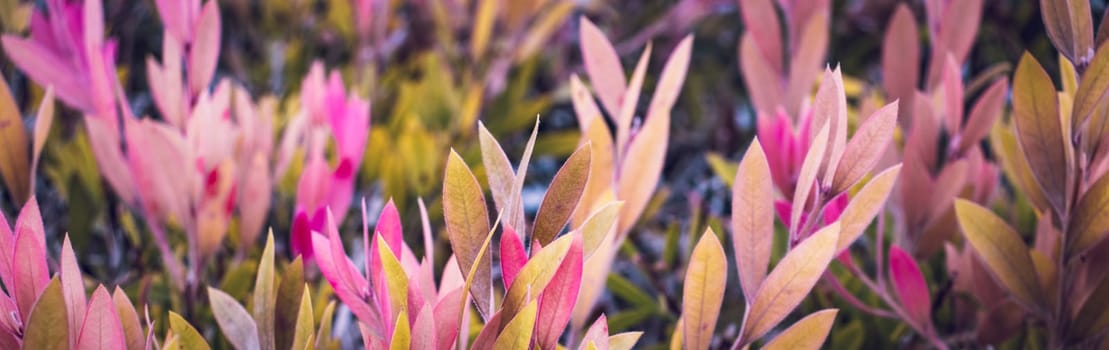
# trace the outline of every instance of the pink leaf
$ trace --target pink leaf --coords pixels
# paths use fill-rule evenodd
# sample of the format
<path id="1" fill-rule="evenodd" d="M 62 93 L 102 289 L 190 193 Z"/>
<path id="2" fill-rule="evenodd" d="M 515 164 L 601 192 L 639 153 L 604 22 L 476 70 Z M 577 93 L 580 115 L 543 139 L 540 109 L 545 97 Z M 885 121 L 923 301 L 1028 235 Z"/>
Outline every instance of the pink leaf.
<path id="1" fill-rule="evenodd" d="M 602 314 L 588 329 L 582 339 L 581 344 L 588 344 L 591 342 L 595 344 L 598 350 L 608 350 L 608 341 L 609 333 L 606 315 Z"/>
<path id="2" fill-rule="evenodd" d="M 11 259 L 14 253 L 15 241 L 15 236 L 8 221 L 3 213 L 0 213 L 0 281 L 6 286 L 11 286 L 13 282 L 13 268 Z M 28 204 L 34 201 L 34 196 Z"/>
<path id="3" fill-rule="evenodd" d="M 782 57 L 783 52 L 782 37 L 778 15 L 771 0 L 740 0 L 739 4 L 745 27 L 764 58 L 776 74 L 782 75 L 784 65 Z"/>
<path id="4" fill-rule="evenodd" d="M 452 348 L 458 336 L 460 327 L 458 316 L 461 305 L 458 301 L 464 292 L 463 287 L 460 286 L 444 294 L 439 299 L 434 308 L 437 336 L 437 349 L 442 350 L 448 350 Z"/>
<path id="5" fill-rule="evenodd" d="M 207 88 L 215 73 L 220 47 L 221 20 L 217 1 L 211 0 L 205 4 L 196 27 L 197 31 L 189 53 L 189 81 L 190 91 L 196 94 Z"/>
<path id="6" fill-rule="evenodd" d="M 512 227 L 505 225 L 504 230 L 501 236 L 500 251 L 502 278 L 506 289 L 511 285 L 517 274 L 528 261 L 528 255 L 519 236 Z"/>
<path id="7" fill-rule="evenodd" d="M 60 259 L 60 275 L 63 294 L 66 306 L 70 329 L 76 330 L 81 328 L 82 321 L 86 311 L 86 296 L 81 273 L 70 241 L 68 235 L 64 239 Z M 75 332 L 70 332 L 71 347 L 77 344 L 79 335 Z"/>
<path id="8" fill-rule="evenodd" d="M 538 312 L 537 327 L 535 337 L 540 349 L 555 349 L 559 338 L 571 318 L 574 305 L 576 304 L 582 279 L 583 249 L 581 235 L 576 235 L 568 252 L 554 276 L 542 293 Z"/>
<path id="9" fill-rule="evenodd" d="M 79 82 L 80 73 L 74 71 L 71 65 L 64 63 L 63 59 L 57 56 L 39 43 L 9 35 L 4 35 L 2 39 L 3 46 L 8 56 L 20 70 L 30 76 L 33 81 L 46 86 L 54 86 L 59 99 L 77 109 L 87 113 L 94 113 L 94 106 L 87 91 L 87 87 Z"/>
<path id="10" fill-rule="evenodd" d="M 889 273 L 898 297 L 909 316 L 919 325 L 931 325 L 930 313 L 931 309 L 930 297 L 928 287 L 920 270 L 914 258 L 896 245 L 891 245 L 889 253 Z"/>
<path id="11" fill-rule="evenodd" d="M 34 304 L 40 294 L 46 287 L 50 280 L 46 256 L 44 230 L 36 199 L 32 198 L 22 210 L 16 224 L 16 237 L 13 258 L 13 287 L 8 291 L 14 295 L 22 319 L 27 320 Z"/>
<path id="12" fill-rule="evenodd" d="M 105 287 L 101 285 L 94 292 L 90 301 L 88 311 L 85 315 L 77 343 L 77 349 L 81 350 L 108 349 L 122 349 L 126 348 L 125 336 L 122 328 L 120 319 L 111 296 L 107 291 Z"/>
<path id="13" fill-rule="evenodd" d="M 608 111 L 610 115 L 615 116 L 620 110 L 623 98 L 627 89 L 626 77 L 618 55 L 616 51 L 600 29 L 585 17 L 580 19 L 580 36 L 582 57 L 591 82 L 604 108 Z"/>
<path id="14" fill-rule="evenodd" d="M 954 132 L 961 129 L 963 116 L 963 105 L 964 87 L 962 81 L 959 65 L 951 54 L 947 54 L 944 67 L 943 80 L 944 109 L 946 126 L 949 131 Z"/>

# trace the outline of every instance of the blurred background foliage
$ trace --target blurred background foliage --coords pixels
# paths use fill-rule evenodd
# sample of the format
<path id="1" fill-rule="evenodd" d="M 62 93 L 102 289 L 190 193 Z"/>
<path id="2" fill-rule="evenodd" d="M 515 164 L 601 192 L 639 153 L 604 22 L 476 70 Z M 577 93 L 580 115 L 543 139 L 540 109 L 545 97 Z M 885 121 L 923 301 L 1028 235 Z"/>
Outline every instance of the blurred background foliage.
<path id="1" fill-rule="evenodd" d="M 300 81 L 316 58 L 342 72 L 347 84 L 372 102 L 372 129 L 356 195 L 367 199 L 373 209 L 394 198 L 405 223 L 419 223 L 417 197 L 426 201 L 434 228 L 442 228 L 441 179 L 447 151 L 453 147 L 473 166 L 478 179 L 483 180 L 475 123 L 482 121 L 513 157 L 521 153 L 535 116 L 540 118 L 540 132 L 524 195 L 526 210 L 533 215 L 558 165 L 578 146 L 579 134 L 569 96 L 569 75 L 584 72 L 578 48 L 578 17 L 587 16 L 601 27 L 615 44 L 625 67 L 631 66 L 646 42 L 655 45 L 649 71 L 657 71 L 668 53 L 687 33 L 695 33 L 692 65 L 672 117 L 670 145 L 659 191 L 623 248 L 599 305 L 609 316 L 611 331 L 645 330 L 640 346 L 664 347 L 677 320 L 682 270 L 696 237 L 708 227 L 724 234 L 722 220 L 730 211 L 730 177 L 726 176 L 753 136 L 755 119 L 737 65 L 737 41 L 744 29 L 734 0 L 534 0 L 377 0 L 369 17 L 358 15 L 357 0 L 221 0 L 223 35 L 217 75 L 243 84 L 255 96 L 273 95 L 280 101 L 275 126 L 279 131 L 296 109 Z M 58 252 L 63 233 L 69 232 L 82 259 L 82 270 L 104 283 L 126 286 L 131 294 L 151 303 L 153 315 L 176 302 L 158 273 L 159 258 L 140 225 L 101 181 L 79 114 L 61 107 L 47 144 L 36 193 L 46 220 L 49 247 Z M 891 0 L 837 0 L 833 2 L 828 63 L 842 65 L 852 106 L 861 103 L 880 80 L 880 44 L 889 18 L 898 3 L 910 3 L 919 23 L 924 13 L 921 2 Z M 971 78 L 994 69 L 1006 75 L 1025 49 L 1055 72 L 1057 59 L 1043 30 L 1036 0 L 987 0 L 982 23 L 965 68 Z M 146 84 L 145 59 L 160 52 L 163 31 L 153 0 L 105 0 L 106 35 L 119 38 L 117 69 L 136 114 L 159 117 Z M 837 349 L 891 347 L 909 331 L 903 326 L 843 310 L 827 346 Z M 293 168 L 279 183 L 267 222 L 277 236 L 278 250 L 288 256 L 287 241 L 299 169 Z M 210 268 L 223 277 L 222 289 L 241 299 L 247 294 L 256 266 L 249 262 L 261 252 L 260 242 L 249 258 L 232 256 L 228 247 Z M 28 117 L 43 93 L 0 52 L 0 70 L 10 81 L 17 103 Z M 6 33 L 25 33 L 32 6 L 43 6 L 36 1 L 0 0 L 0 30 Z M 725 303 L 721 324 L 734 324 L 742 316 L 741 303 Z M 0 196 L 0 209 L 11 219 L 18 208 L 7 194 Z M 819 293 L 803 308 L 810 311 L 833 303 Z M 943 270 L 941 257 L 922 265 L 927 275 Z M 361 226 L 359 215 L 347 215 L 344 233 Z M 738 282 L 730 279 L 727 299 L 740 300 Z M 1091 0 L 1095 14 L 1105 10 L 1106 0 Z M 655 77 L 648 75 L 645 91 L 652 91 Z M 775 246 L 776 257 L 784 250 L 784 239 Z M 738 329 L 724 329 L 723 334 L 734 336 Z M 228 245 L 236 241 L 234 223 Z M 420 241 L 412 229 L 408 242 Z M 436 243 L 446 248 L 445 234 Z M 326 293 L 315 299 L 326 304 Z"/>

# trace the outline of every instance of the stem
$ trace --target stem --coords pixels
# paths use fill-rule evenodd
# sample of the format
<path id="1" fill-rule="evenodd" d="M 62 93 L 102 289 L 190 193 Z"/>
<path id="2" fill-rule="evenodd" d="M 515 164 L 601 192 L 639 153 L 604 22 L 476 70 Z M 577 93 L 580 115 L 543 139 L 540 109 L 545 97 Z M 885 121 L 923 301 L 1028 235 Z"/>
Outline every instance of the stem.
<path id="1" fill-rule="evenodd" d="M 835 293 L 842 299 L 850 304 L 857 309 L 866 313 L 879 317 L 893 319 L 898 319 L 897 315 L 889 311 L 869 306 L 848 291 L 836 277 L 829 272 L 825 272 L 823 278 Z"/>
<path id="2" fill-rule="evenodd" d="M 157 246 L 161 253 L 161 257 L 171 279 L 175 283 L 170 283 L 179 291 L 184 291 L 183 276 L 182 267 L 180 263 L 176 258 L 168 242 L 166 234 L 163 228 L 157 223 L 151 220 L 148 225 L 152 232 Z"/>

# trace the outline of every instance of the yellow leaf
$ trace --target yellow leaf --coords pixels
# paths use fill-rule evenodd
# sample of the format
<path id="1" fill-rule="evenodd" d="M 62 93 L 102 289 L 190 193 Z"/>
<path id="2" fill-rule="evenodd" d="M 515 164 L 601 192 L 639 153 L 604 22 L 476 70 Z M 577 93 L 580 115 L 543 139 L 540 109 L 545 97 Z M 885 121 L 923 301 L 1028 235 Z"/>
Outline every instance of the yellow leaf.
<path id="1" fill-rule="evenodd" d="M 476 14 L 474 18 L 470 49 L 472 57 L 475 61 L 479 61 L 484 57 L 490 38 L 495 21 L 500 1 L 496 0 L 479 0 Z"/>
<path id="2" fill-rule="evenodd" d="M 808 349 L 815 350 L 820 349 L 826 338 L 835 320 L 838 310 L 836 309 L 825 309 L 811 314 L 800 320 L 784 331 L 765 345 L 762 349 L 767 350 L 803 350 Z"/>
<path id="3" fill-rule="evenodd" d="M 1010 291 L 1017 301 L 1030 310 L 1036 310 L 1044 299 L 1044 294 L 1035 273 L 1034 265 L 1020 236 L 1007 224 L 987 209 L 965 199 L 957 199 L 955 203 L 956 215 L 967 240 L 978 253 L 982 260 L 999 282 Z"/>
<path id="4" fill-rule="evenodd" d="M 560 170 L 556 173 L 538 210 L 533 227 L 533 239 L 538 240 L 540 244 L 547 245 L 560 233 L 579 203 L 589 177 L 591 157 L 591 148 L 589 143 L 578 148 L 566 161 Z"/>
<path id="5" fill-rule="evenodd" d="M 210 348 L 200 333 L 182 317 L 176 313 L 170 310 L 169 315 L 169 324 L 171 329 L 176 336 L 176 340 L 182 350 L 206 350 Z"/>
<path id="6" fill-rule="evenodd" d="M 894 185 L 899 177 L 902 164 L 898 164 L 887 169 L 873 178 L 855 194 L 839 218 L 841 225 L 841 231 L 837 245 L 837 253 L 846 250 L 864 232 L 874 218 L 881 213 Z"/>
<path id="7" fill-rule="evenodd" d="M 684 281 L 684 287 L 682 303 L 683 335 L 686 350 L 707 349 L 711 343 L 723 300 L 724 292 L 726 286 L 727 266 L 723 249 L 715 234 L 710 228 L 701 237 L 691 256 Z"/>
<path id="8" fill-rule="evenodd" d="M 553 8 L 543 11 L 538 19 L 532 24 L 516 50 L 515 61 L 518 64 L 533 56 L 537 52 L 546 45 L 552 33 L 563 25 L 576 6 L 576 3 L 571 1 L 559 1 L 552 5 Z"/>
<path id="9" fill-rule="evenodd" d="M 526 350 L 530 346 L 533 331 L 535 327 L 535 323 L 537 311 L 537 302 L 533 300 L 509 321 L 501 333 L 497 338 L 493 346 L 493 350 Z"/>
<path id="10" fill-rule="evenodd" d="M 1027 160 L 1022 151 L 1014 134 L 1007 125 L 999 123 L 991 132 L 991 148 L 996 151 L 1000 164 L 1006 175 L 1030 201 L 1032 205 L 1040 210 L 1045 211 L 1050 209 L 1049 204 L 1037 184 Z"/>
<path id="11" fill-rule="evenodd" d="M 17 203 L 22 203 L 30 197 L 30 173 L 27 155 L 28 151 L 28 142 L 19 108 L 11 95 L 10 90 L 4 78 L 0 74 L 0 174 L 3 178 L 5 186 L 11 193 Z"/>
<path id="12" fill-rule="evenodd" d="M 446 166 L 442 197 L 445 223 L 452 250 L 458 258 L 459 265 L 462 271 L 470 271 L 476 267 L 475 283 L 469 289 L 478 305 L 479 311 L 485 319 L 491 316 L 491 265 L 489 256 L 479 256 L 482 246 L 481 242 L 490 230 L 484 195 L 477 180 L 466 164 L 456 152 L 452 150 Z"/>
<path id="13" fill-rule="evenodd" d="M 407 312 L 398 315 L 395 322 L 394 331 L 391 337 L 390 346 L 391 350 L 408 350 L 411 342 L 411 331 L 409 327 Z M 420 335 L 423 336 L 432 336 L 430 335 Z"/>
<path id="14" fill-rule="evenodd" d="M 833 257 L 840 230 L 838 222 L 821 229 L 803 241 L 783 258 L 766 278 L 748 309 L 739 340 L 740 345 L 746 345 L 761 337 L 781 321 L 802 301 L 822 275 Z"/>
<path id="15" fill-rule="evenodd" d="M 716 176 L 722 180 L 728 188 L 733 188 L 737 170 L 737 164 L 733 163 L 726 159 L 720 154 L 715 152 L 710 152 L 706 154 L 706 160 Z"/>

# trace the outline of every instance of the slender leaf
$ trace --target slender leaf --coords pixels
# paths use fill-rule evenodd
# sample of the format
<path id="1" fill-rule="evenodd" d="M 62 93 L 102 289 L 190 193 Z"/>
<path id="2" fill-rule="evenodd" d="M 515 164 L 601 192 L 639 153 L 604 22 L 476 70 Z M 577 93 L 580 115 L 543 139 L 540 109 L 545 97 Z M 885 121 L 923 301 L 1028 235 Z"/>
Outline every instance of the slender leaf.
<path id="1" fill-rule="evenodd" d="M 709 349 L 723 300 L 726 284 L 727 266 L 724 251 L 714 232 L 710 228 L 703 234 L 691 256 L 684 281 L 684 289 L 682 303 L 683 335 L 686 349 Z"/>
<path id="2" fill-rule="evenodd" d="M 591 155 L 591 146 L 587 144 L 574 151 L 554 177 L 536 215 L 532 237 L 543 245 L 549 244 L 561 231 L 578 205 L 589 178 Z"/>
<path id="3" fill-rule="evenodd" d="M 992 274 L 1005 288 L 1009 290 L 1019 303 L 1031 310 L 1036 310 L 1044 300 L 1044 293 L 1036 276 L 1034 267 L 1027 248 L 1017 233 L 1007 224 L 987 209 L 967 200 L 957 199 L 955 205 L 957 217 L 967 240 L 979 255 Z"/>
<path id="4" fill-rule="evenodd" d="M 809 349 L 813 350 L 820 349 L 827 337 L 838 313 L 838 309 L 825 309 L 811 314 L 800 320 L 784 331 L 765 345 L 762 349 L 769 350 L 804 350 Z"/>
<path id="5" fill-rule="evenodd" d="M 752 299 L 765 277 L 770 259 L 774 232 L 773 185 L 768 161 L 759 140 L 756 138 L 748 149 L 737 169 L 732 191 L 733 197 L 732 213 L 733 243 L 738 274 L 744 296 L 748 300 Z"/>

